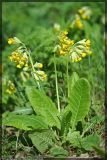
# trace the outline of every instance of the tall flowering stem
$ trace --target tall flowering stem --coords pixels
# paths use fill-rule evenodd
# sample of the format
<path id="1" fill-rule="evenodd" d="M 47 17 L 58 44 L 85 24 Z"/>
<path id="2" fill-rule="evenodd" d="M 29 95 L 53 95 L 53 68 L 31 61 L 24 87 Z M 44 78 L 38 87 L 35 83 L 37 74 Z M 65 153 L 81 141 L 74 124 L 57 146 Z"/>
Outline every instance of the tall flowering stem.
<path id="1" fill-rule="evenodd" d="M 57 71 L 55 57 L 55 53 L 54 55 L 54 62 L 55 74 L 55 80 L 56 88 L 57 100 L 58 110 L 60 113 L 60 104 L 59 97 L 58 84 Z"/>
<path id="2" fill-rule="evenodd" d="M 33 63 L 32 57 L 31 56 L 30 51 L 27 50 L 29 49 L 27 49 L 25 44 L 23 42 L 22 44 L 26 49 L 26 51 L 29 57 L 30 62 L 32 67 L 32 70 L 35 74 L 35 69 Z M 39 91 L 41 88 L 41 87 L 38 81 L 36 81 Z"/>
<path id="3" fill-rule="evenodd" d="M 30 51 L 28 51 L 28 53 L 30 61 L 32 68 L 32 69 L 35 74 L 35 71 L 32 59 L 30 53 Z M 36 81 L 38 86 L 38 89 L 41 89 L 41 87 L 38 81 Z"/>
<path id="4" fill-rule="evenodd" d="M 67 90 L 68 94 L 67 92 L 68 96 L 69 98 L 69 68 L 68 67 L 69 63 L 68 58 L 70 57 L 67 56 L 66 69 L 67 82 Z"/>

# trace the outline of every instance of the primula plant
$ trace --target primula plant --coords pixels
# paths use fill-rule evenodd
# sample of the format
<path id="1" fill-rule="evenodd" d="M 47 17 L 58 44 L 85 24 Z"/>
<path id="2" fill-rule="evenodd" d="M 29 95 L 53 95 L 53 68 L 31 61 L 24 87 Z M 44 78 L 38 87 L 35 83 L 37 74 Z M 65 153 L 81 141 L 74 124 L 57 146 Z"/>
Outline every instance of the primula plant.
<path id="1" fill-rule="evenodd" d="M 82 149 L 86 151 L 88 150 L 92 150 L 94 146 L 100 145 L 100 138 L 97 134 L 93 134 L 86 136 L 84 135 L 88 130 L 88 128 L 81 133 L 77 130 L 76 126 L 84 121 L 84 126 L 86 122 L 84 119 L 88 114 L 90 107 L 90 85 L 87 79 L 83 78 L 79 78 L 79 76 L 74 72 L 70 78 L 68 74 L 67 80 L 69 93 L 67 98 L 68 100 L 66 105 L 62 111 L 59 99 L 57 75 L 56 62 L 54 61 L 56 77 L 57 106 L 53 103 L 51 99 L 41 90 L 41 85 L 42 81 L 46 80 L 47 76 L 44 71 L 39 70 L 43 67 L 43 64 L 36 62 L 34 65 L 31 57 L 31 53 L 29 49 L 27 49 L 26 45 L 19 40 L 19 39 L 15 37 L 13 38 L 9 38 L 8 43 L 11 44 L 19 45 L 17 49 L 9 56 L 10 61 L 14 62 L 17 68 L 23 69 L 27 67 L 26 73 L 28 70 L 38 84 L 38 89 L 33 86 L 27 86 L 25 90 L 26 90 L 26 94 L 34 110 L 35 114 L 29 115 L 16 115 L 12 113 L 8 113 L 3 120 L 3 125 L 16 127 L 21 130 L 29 131 L 28 135 L 34 145 L 38 150 L 41 154 L 48 153 L 53 156 L 60 157 L 66 157 L 70 155 L 69 151 L 71 147 L 78 148 Z M 75 42 L 67 37 L 68 31 L 62 31 L 59 36 L 59 45 L 55 46 L 55 50 L 54 57 L 59 55 L 57 53 L 62 56 L 66 56 L 71 59 L 71 62 L 77 62 L 81 61 L 83 57 L 92 53 L 90 50 L 90 40 L 83 39 L 78 42 L 74 43 Z M 14 93 L 16 91 L 15 87 L 13 83 L 9 81 L 8 87 L 6 91 L 10 94 Z"/>
<path id="2" fill-rule="evenodd" d="M 98 54 L 93 52 L 93 47 L 91 44 L 91 39 L 84 35 L 84 33 L 81 37 L 81 32 L 84 32 L 84 28 L 85 22 L 89 20 L 92 14 L 92 13 L 89 7 L 81 7 L 78 11 L 74 16 L 72 20 L 67 23 L 66 27 L 63 27 L 59 24 L 55 23 L 53 28 L 54 40 L 52 43 L 50 63 L 49 64 L 45 62 L 39 58 L 39 61 L 34 58 L 33 50 L 24 41 L 17 37 L 13 37 L 8 39 L 9 46 L 12 50 L 8 57 L 8 60 L 12 67 L 16 69 L 16 76 L 18 76 L 18 79 L 12 81 L 12 77 L 7 83 L 5 80 L 5 93 L 11 97 L 15 104 L 20 105 L 23 100 L 27 100 L 27 104 L 22 104 L 29 106 L 30 111 L 26 114 L 20 113 L 16 111 L 8 112 L 3 112 L 3 128 L 9 128 L 15 130 L 16 140 L 15 146 L 17 152 L 19 140 L 23 142 L 23 135 L 26 134 L 25 137 L 26 144 L 36 150 L 37 154 L 46 157 L 54 157 L 61 158 L 75 156 L 73 157 L 79 156 L 88 157 L 96 154 L 96 152 L 101 152 L 104 157 L 103 152 L 100 148 L 102 147 L 101 139 L 101 135 L 94 131 L 94 126 L 99 124 L 100 122 L 99 118 L 97 124 L 97 117 L 90 117 L 91 111 L 92 95 L 91 84 L 84 74 L 82 76 L 77 73 L 74 68 L 69 68 L 74 65 L 78 65 L 83 62 L 88 58 L 91 59 L 93 55 Z M 55 92 L 47 88 L 52 85 L 50 84 L 53 83 Z M 49 65 L 53 66 L 51 70 L 46 71 L 46 67 L 49 69 Z M 51 77 L 53 76 L 54 82 L 51 82 Z M 63 60 L 61 68 L 59 65 Z M 54 72 L 54 76 L 50 74 Z M 25 112 L 27 112 L 27 108 L 25 108 Z M 42 49 L 41 47 L 42 52 L 46 52 Z M 79 30 L 78 34 L 75 32 Z M 20 95 L 22 98 L 18 99 Z M 24 148 L 21 145 L 20 148 Z M 61 82 L 62 84 L 62 89 L 61 86 Z M 74 35 L 78 35 L 77 37 Z"/>

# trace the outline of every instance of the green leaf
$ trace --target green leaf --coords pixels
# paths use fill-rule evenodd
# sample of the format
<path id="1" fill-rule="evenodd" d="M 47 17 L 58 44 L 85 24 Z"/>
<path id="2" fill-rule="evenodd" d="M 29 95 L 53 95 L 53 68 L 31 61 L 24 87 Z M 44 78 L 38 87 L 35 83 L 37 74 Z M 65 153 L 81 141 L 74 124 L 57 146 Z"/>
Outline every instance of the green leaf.
<path id="1" fill-rule="evenodd" d="M 80 131 L 76 131 L 72 132 L 72 130 L 70 130 L 67 136 L 67 141 L 69 141 L 73 146 L 74 147 L 82 148 L 88 151 L 92 151 L 95 146 L 99 146 L 101 141 L 101 139 L 99 135 L 95 134 L 87 136 L 83 138 L 81 136 L 79 132 Z"/>
<path id="2" fill-rule="evenodd" d="M 3 125 L 8 126 L 16 127 L 16 128 L 24 130 L 40 129 L 47 129 L 48 127 L 45 122 L 44 123 L 43 117 L 39 116 L 29 115 L 17 115 L 13 113 L 8 113 L 7 117 L 4 117 L 3 120 Z"/>
<path id="3" fill-rule="evenodd" d="M 31 114 L 33 111 L 34 110 L 30 107 L 17 107 L 13 112 L 13 113 L 18 114 L 24 114 L 22 115 Z"/>
<path id="4" fill-rule="evenodd" d="M 66 135 L 68 131 L 70 126 L 71 118 L 72 114 L 71 111 L 69 112 L 65 112 L 63 116 L 62 115 L 61 126 L 61 135 Z"/>
<path id="5" fill-rule="evenodd" d="M 75 72 L 73 72 L 71 76 L 70 78 L 69 76 L 69 85 L 70 91 L 69 89 L 69 94 L 72 94 L 72 89 L 77 80 L 79 80 L 79 77 L 77 73 Z"/>
<path id="6" fill-rule="evenodd" d="M 54 138 L 53 133 L 51 130 L 40 130 L 42 131 L 37 131 L 31 134 L 29 134 L 29 136 L 31 139 L 34 146 L 42 153 L 44 153 L 49 147 L 53 145 L 52 139 Z"/>
<path id="7" fill-rule="evenodd" d="M 93 147 L 97 153 L 97 154 L 101 156 L 101 158 L 103 158 L 105 160 L 105 159 L 107 156 L 107 150 L 106 152 L 104 148 L 102 149 L 101 147 L 97 146 L 93 146 Z"/>
<path id="8" fill-rule="evenodd" d="M 59 146 L 56 146 L 50 149 L 50 153 L 52 156 L 59 157 L 67 157 L 68 155 L 68 151 Z"/>
<path id="9" fill-rule="evenodd" d="M 43 93 L 33 87 L 30 87 L 30 86 L 26 88 L 26 93 L 31 104 L 34 110 L 38 115 L 42 115 L 45 119 L 48 125 L 51 126 L 57 126 L 55 127 L 60 128 L 60 123 L 58 117 L 57 117 L 59 113 L 55 105 L 51 100 L 49 97 L 48 97 Z"/>
<path id="10" fill-rule="evenodd" d="M 71 125 L 72 123 L 72 126 L 73 130 L 78 121 L 80 121 L 88 114 L 90 103 L 90 88 L 89 83 L 86 79 L 82 78 L 77 81 L 76 82 L 72 89 L 72 93 L 70 94 L 69 101 L 68 110 L 71 110 L 72 114 Z"/>
<path id="11" fill-rule="evenodd" d="M 82 148 L 86 149 L 84 150 L 92 151 L 93 149 L 93 147 L 97 146 L 96 147 L 100 146 L 101 138 L 98 134 L 95 134 L 87 136 L 86 137 L 82 139 Z"/>
<path id="12" fill-rule="evenodd" d="M 73 133 L 71 129 L 70 129 L 68 134 L 67 137 L 67 141 L 69 141 L 74 147 L 78 147 L 81 148 L 81 143 L 82 139 L 80 135 L 80 132 L 78 131 L 73 131 Z"/>

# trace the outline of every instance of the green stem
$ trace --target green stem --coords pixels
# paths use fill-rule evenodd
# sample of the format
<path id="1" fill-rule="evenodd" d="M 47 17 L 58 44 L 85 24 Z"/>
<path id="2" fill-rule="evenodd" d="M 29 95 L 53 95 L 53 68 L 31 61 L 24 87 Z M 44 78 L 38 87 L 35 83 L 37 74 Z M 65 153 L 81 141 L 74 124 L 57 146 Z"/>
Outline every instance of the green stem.
<path id="1" fill-rule="evenodd" d="M 86 132 L 90 129 L 93 124 L 94 123 L 90 124 L 91 125 L 87 127 L 83 132 L 81 136 L 82 138 Z"/>
<path id="2" fill-rule="evenodd" d="M 32 59 L 29 51 L 26 53 L 28 53 L 30 61 L 32 68 L 32 70 L 35 74 L 35 70 Z M 38 81 L 36 81 L 38 86 L 38 89 L 41 89 L 40 85 Z"/>
<path id="3" fill-rule="evenodd" d="M 30 54 L 30 50 L 29 52 L 25 44 L 23 42 L 22 45 L 26 48 L 26 52 L 27 52 L 29 57 L 32 68 L 33 72 L 35 72 L 35 71 L 32 59 Z"/>
<path id="4" fill-rule="evenodd" d="M 24 46 L 22 47 L 25 47 L 26 51 L 28 54 L 30 62 L 32 67 L 32 70 L 35 74 L 35 69 L 33 63 L 30 53 L 30 50 L 29 52 L 26 46 L 23 42 L 20 43 Z M 41 90 L 41 87 L 39 82 L 37 80 L 36 82 L 39 90 Z"/>
<path id="5" fill-rule="evenodd" d="M 68 57 L 67 57 L 66 70 L 67 82 L 67 86 L 68 96 L 69 98 L 69 77 L 68 64 Z"/>
<path id="6" fill-rule="evenodd" d="M 19 135 L 20 133 L 19 130 L 16 134 L 16 153 L 18 148 Z"/>
<path id="7" fill-rule="evenodd" d="M 55 78 L 56 88 L 57 100 L 58 110 L 60 113 L 60 104 L 59 97 L 58 84 L 57 71 L 56 67 L 55 54 L 54 55 L 54 62 L 55 74 Z"/>
<path id="8" fill-rule="evenodd" d="M 28 53 L 30 61 L 32 68 L 33 72 L 35 72 L 35 71 L 32 59 L 29 51 L 28 52 Z"/>

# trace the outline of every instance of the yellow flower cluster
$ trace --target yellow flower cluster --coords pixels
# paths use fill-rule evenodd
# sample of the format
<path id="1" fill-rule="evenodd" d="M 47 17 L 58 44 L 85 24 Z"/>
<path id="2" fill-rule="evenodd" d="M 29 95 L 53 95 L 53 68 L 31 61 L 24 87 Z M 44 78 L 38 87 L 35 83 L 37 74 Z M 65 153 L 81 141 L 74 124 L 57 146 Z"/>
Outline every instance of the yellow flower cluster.
<path id="1" fill-rule="evenodd" d="M 10 80 L 8 83 L 8 89 L 7 87 L 6 91 L 8 94 L 12 94 L 16 92 L 16 89 L 14 83 L 13 84 Z"/>
<path id="2" fill-rule="evenodd" d="M 38 81 L 41 80 L 41 81 L 45 81 L 47 78 L 47 76 L 45 72 L 43 71 L 35 71 L 37 72 L 33 73 L 34 78 Z"/>
<path id="3" fill-rule="evenodd" d="M 35 70 L 35 72 L 33 72 L 34 79 L 35 78 L 38 82 L 40 80 L 41 81 L 45 81 L 47 78 L 47 76 L 45 72 L 40 70 Z M 43 64 L 41 63 L 36 62 L 34 65 L 34 68 L 39 69 L 43 68 Z"/>
<path id="4" fill-rule="evenodd" d="M 18 68 L 27 67 L 28 65 L 28 57 L 26 53 L 23 54 L 17 51 L 16 51 L 12 53 L 10 57 L 9 55 L 9 59 L 12 61 L 16 63 L 16 67 Z"/>
<path id="5" fill-rule="evenodd" d="M 68 53 L 69 55 L 69 52 L 71 47 L 74 43 L 74 41 L 69 39 L 67 36 L 68 32 L 66 31 L 63 32 L 62 31 L 59 37 L 59 53 L 58 51 L 59 55 L 60 55 L 66 56 Z"/>
<path id="6" fill-rule="evenodd" d="M 82 60 L 82 58 L 86 57 L 87 55 L 91 55 L 92 53 L 91 49 L 90 51 L 90 47 L 91 43 L 90 40 L 89 40 L 84 39 L 76 43 L 74 48 L 72 49 L 70 53 L 70 57 L 72 60 L 72 62 L 78 62 Z"/>
<path id="7" fill-rule="evenodd" d="M 25 81 L 26 81 L 27 78 L 29 78 L 29 74 L 26 72 L 29 71 L 33 74 L 34 78 L 38 81 L 39 80 L 43 81 L 47 79 L 47 76 L 44 71 L 40 71 L 39 69 L 43 68 L 43 64 L 41 63 L 36 62 L 33 66 L 33 62 L 32 59 L 30 55 L 30 51 L 26 48 L 25 44 L 20 41 L 17 37 L 13 37 L 15 38 L 9 38 L 8 41 L 9 44 L 19 44 L 20 42 L 21 46 L 17 48 L 17 50 L 12 53 L 9 57 L 10 60 L 16 63 L 16 67 L 19 68 L 23 68 L 23 69 L 20 75 L 24 82 Z M 31 64 L 31 68 L 28 64 L 28 60 Z"/>
<path id="8" fill-rule="evenodd" d="M 78 10 L 78 12 L 81 16 L 82 18 L 86 20 L 90 19 L 91 13 L 91 11 L 89 7 L 85 6 L 81 8 Z"/>
<path id="9" fill-rule="evenodd" d="M 73 22 L 73 27 L 80 29 L 83 29 L 83 23 L 81 21 L 80 17 L 77 15 L 76 14 L 75 20 Z"/>

